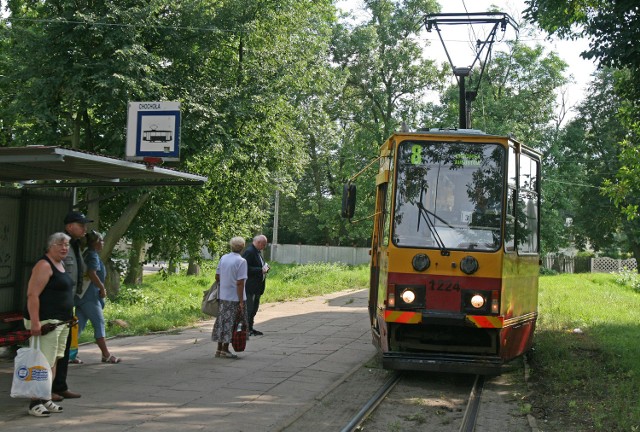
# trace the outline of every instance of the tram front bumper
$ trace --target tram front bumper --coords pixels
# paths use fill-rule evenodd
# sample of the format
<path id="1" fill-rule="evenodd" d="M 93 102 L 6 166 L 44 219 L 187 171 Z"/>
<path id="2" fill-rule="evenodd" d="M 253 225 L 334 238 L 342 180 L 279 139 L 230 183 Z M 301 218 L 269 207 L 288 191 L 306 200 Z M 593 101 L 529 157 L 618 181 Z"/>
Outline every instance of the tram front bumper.
<path id="1" fill-rule="evenodd" d="M 488 356 L 463 355 L 449 354 L 416 353 L 398 352 L 388 352 L 382 354 L 382 361 L 384 369 L 399 370 L 412 370 L 441 372 L 454 373 L 462 373 L 486 375 L 499 375 L 504 369 L 504 362 L 500 357 Z"/>

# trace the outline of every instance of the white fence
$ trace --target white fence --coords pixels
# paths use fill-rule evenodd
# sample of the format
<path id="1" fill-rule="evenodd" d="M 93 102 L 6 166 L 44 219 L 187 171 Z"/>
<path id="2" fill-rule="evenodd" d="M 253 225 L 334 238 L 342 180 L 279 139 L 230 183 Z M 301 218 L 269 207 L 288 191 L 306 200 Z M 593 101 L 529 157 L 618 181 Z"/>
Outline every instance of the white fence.
<path id="1" fill-rule="evenodd" d="M 370 257 L 369 252 L 371 248 L 351 247 L 329 246 L 297 245 L 284 244 L 272 244 L 267 247 L 265 251 L 265 259 L 285 264 L 297 263 L 295 264 L 303 264 L 321 262 L 338 262 L 350 265 L 356 265 L 369 263 Z"/>
<path id="2" fill-rule="evenodd" d="M 604 257 L 599 258 L 593 258 L 591 261 L 591 272 L 606 272 L 604 273 L 618 272 L 626 268 L 627 269 L 633 271 L 637 271 L 637 263 L 635 258 L 623 260 Z"/>

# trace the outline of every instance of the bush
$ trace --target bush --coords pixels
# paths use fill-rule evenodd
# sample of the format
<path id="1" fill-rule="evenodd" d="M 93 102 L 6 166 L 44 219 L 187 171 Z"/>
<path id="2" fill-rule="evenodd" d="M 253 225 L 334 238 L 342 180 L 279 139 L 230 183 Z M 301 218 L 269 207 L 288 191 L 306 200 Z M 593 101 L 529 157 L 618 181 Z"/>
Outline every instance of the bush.
<path id="1" fill-rule="evenodd" d="M 553 269 L 540 266 L 540 275 L 544 275 L 551 276 L 559 274 L 559 272 Z"/>
<path id="2" fill-rule="evenodd" d="M 631 270 L 625 267 L 618 273 L 613 272 L 616 276 L 616 282 L 622 285 L 630 286 L 634 291 L 640 292 L 640 278 L 637 272 Z"/>

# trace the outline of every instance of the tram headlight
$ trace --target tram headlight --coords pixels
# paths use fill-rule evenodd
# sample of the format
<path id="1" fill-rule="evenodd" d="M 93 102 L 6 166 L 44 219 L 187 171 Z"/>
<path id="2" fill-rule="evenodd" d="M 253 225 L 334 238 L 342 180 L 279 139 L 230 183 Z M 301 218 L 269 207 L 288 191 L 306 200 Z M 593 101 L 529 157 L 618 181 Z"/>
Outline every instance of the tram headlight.
<path id="1" fill-rule="evenodd" d="M 429 257 L 425 254 L 419 253 L 414 256 L 412 262 L 413 267 L 416 271 L 421 272 L 427 269 L 430 265 L 430 261 Z"/>
<path id="2" fill-rule="evenodd" d="M 471 298 L 470 302 L 473 307 L 477 309 L 478 309 L 482 308 L 485 304 L 485 300 L 483 296 L 478 294 L 476 294 Z"/>
<path id="3" fill-rule="evenodd" d="M 464 273 L 469 275 L 474 273 L 478 270 L 479 266 L 478 261 L 472 256 L 466 256 L 461 260 L 460 264 L 460 268 Z"/>
<path id="4" fill-rule="evenodd" d="M 394 297 L 395 301 L 393 305 L 389 301 L 389 296 L 387 296 L 387 307 L 394 307 L 398 309 L 413 310 L 425 308 L 426 290 L 426 285 L 422 284 L 399 284 L 394 286 L 395 295 Z"/>
<path id="5" fill-rule="evenodd" d="M 401 295 L 402 299 L 405 304 L 410 304 L 414 302 L 416 298 L 416 293 L 409 289 L 405 289 L 402 293 Z"/>
<path id="6" fill-rule="evenodd" d="M 479 290 L 464 290 L 462 297 L 462 311 L 468 314 L 475 315 L 487 315 L 491 314 L 491 294 L 489 291 Z"/>

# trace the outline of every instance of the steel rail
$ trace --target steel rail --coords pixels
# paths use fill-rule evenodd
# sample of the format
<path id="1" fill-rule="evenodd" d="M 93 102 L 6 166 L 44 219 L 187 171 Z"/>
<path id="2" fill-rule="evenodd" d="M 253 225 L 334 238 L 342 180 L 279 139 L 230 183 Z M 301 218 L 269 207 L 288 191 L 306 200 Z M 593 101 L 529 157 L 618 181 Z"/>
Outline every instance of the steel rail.
<path id="1" fill-rule="evenodd" d="M 397 383 L 400 379 L 402 374 L 399 372 L 395 372 L 372 397 L 344 428 L 340 432 L 353 432 L 382 401 Z"/>
<path id="2" fill-rule="evenodd" d="M 458 432 L 473 432 L 475 428 L 476 423 L 479 410 L 481 397 L 484 383 L 484 375 L 476 375 L 475 381 L 470 394 L 468 403 L 466 408 L 461 426 Z"/>

